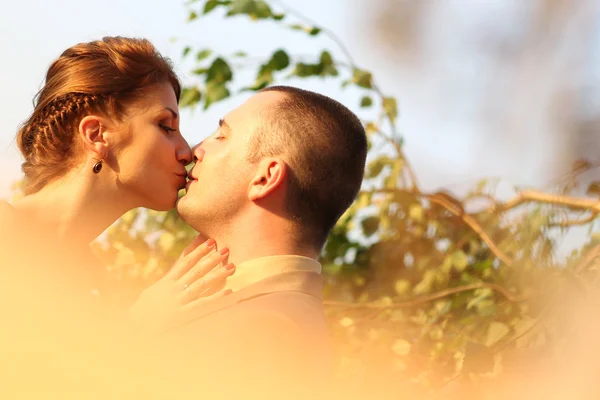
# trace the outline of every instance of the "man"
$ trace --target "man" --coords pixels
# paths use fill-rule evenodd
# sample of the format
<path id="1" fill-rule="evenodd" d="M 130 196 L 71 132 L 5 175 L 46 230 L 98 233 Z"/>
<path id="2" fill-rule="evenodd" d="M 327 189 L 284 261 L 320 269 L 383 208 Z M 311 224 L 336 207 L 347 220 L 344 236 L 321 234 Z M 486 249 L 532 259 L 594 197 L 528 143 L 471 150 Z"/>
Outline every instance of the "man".
<path id="1" fill-rule="evenodd" d="M 229 373 L 233 370 L 244 376 L 238 394 L 274 393 L 292 390 L 300 397 L 298 390 L 312 391 L 329 379 L 332 361 L 321 296 L 322 288 L 321 266 L 317 259 L 331 229 L 355 199 L 363 178 L 367 148 L 365 131 L 359 119 L 348 109 L 336 101 L 316 93 L 290 87 L 274 86 L 262 90 L 222 119 L 216 132 L 193 149 L 196 165 L 190 171 L 186 195 L 178 201 L 177 210 L 183 219 L 202 234 L 229 249 L 229 262 L 236 264 L 236 272 L 226 284 L 234 293 L 207 306 L 202 317 L 178 329 L 175 336 L 187 335 L 192 339 L 200 361 L 220 365 L 223 360 Z M 185 357 L 191 357 L 190 346 L 184 345 Z"/>

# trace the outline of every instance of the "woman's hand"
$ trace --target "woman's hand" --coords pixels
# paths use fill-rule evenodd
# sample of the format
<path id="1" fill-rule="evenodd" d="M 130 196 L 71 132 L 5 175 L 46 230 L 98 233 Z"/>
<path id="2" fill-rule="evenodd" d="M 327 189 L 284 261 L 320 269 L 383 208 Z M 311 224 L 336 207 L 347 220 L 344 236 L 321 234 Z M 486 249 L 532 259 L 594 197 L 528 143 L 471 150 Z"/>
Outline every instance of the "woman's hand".
<path id="1" fill-rule="evenodd" d="M 226 278 L 234 273 L 235 269 L 233 264 L 222 265 L 229 255 L 229 250 L 225 247 L 218 252 L 214 251 L 217 243 L 211 239 L 202 242 L 203 238 L 199 236 L 183 251 L 181 256 L 165 276 L 143 291 L 135 304 L 131 307 L 130 312 L 138 329 L 162 330 L 194 319 L 201 307 L 207 303 L 221 298 L 232 292 L 230 290 L 222 291 Z"/>

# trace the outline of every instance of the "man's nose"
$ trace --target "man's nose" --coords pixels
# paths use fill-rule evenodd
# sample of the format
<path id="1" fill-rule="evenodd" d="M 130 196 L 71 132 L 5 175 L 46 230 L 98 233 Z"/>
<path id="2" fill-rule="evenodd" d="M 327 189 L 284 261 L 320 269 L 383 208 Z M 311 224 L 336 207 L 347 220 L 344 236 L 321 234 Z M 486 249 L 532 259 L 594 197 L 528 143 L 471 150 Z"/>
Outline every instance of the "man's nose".
<path id="1" fill-rule="evenodd" d="M 202 143 L 198 143 L 192 150 L 193 160 L 193 162 L 201 162 L 203 159 L 205 152 L 201 147 Z"/>

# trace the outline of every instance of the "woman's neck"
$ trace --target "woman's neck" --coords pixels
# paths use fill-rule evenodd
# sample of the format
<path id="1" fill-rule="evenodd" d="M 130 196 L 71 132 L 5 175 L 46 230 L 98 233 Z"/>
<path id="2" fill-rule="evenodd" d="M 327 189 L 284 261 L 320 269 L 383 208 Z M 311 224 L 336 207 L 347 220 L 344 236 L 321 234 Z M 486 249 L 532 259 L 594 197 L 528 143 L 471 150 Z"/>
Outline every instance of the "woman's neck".
<path id="1" fill-rule="evenodd" d="M 84 175 L 80 177 L 74 172 L 67 176 L 51 183 L 38 192 L 24 197 L 14 203 L 14 208 L 43 229 L 56 235 L 55 239 L 59 242 L 80 248 L 84 248 L 119 218 L 122 214 L 135 207 L 124 202 L 123 193 L 118 193 L 116 188 L 111 190 L 110 186 L 92 177 Z"/>

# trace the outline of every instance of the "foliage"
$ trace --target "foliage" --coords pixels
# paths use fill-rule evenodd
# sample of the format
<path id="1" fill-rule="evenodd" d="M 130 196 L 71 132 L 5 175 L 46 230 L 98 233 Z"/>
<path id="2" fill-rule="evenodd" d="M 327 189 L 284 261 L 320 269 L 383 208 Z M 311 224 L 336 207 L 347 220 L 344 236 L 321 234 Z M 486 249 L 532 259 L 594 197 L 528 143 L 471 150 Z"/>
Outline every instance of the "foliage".
<path id="1" fill-rule="evenodd" d="M 274 23 L 273 30 L 290 29 L 318 40 L 326 35 L 337 43 L 342 59 L 335 58 L 330 50 L 316 50 L 312 63 L 294 56 L 291 49 L 275 49 L 258 67 L 253 80 L 235 88 L 236 63 L 247 58 L 246 54 L 221 55 L 214 49 L 184 48 L 183 57 L 195 57 L 194 80 L 188 83 L 183 92 L 181 106 L 206 108 L 236 93 L 257 90 L 292 77 L 337 80 L 342 91 L 351 86 L 362 93 L 358 107 L 370 110 L 372 118 L 364 122 L 371 146 L 363 191 L 333 230 L 321 256 L 326 282 L 325 292 L 328 317 L 338 348 L 340 374 L 368 381 L 383 370 L 397 381 L 406 381 L 436 391 L 456 379 L 475 385 L 498 376 L 501 369 L 510 370 L 512 363 L 503 357 L 521 349 L 545 351 L 553 332 L 551 326 L 537 323 L 547 308 L 539 289 L 558 290 L 588 268 L 579 258 L 600 241 L 597 236 L 568 260 L 562 262 L 555 257 L 557 238 L 568 229 L 573 211 L 591 213 L 582 224 L 592 224 L 598 211 L 595 200 L 574 200 L 566 195 L 575 188 L 571 181 L 560 197 L 523 191 L 514 200 L 503 203 L 494 198 L 494 185 L 483 181 L 467 197 L 459 199 L 447 192 L 427 193 L 422 191 L 402 148 L 403 142 L 395 127 L 399 113 L 397 99 L 378 85 L 374 73 L 359 67 L 333 32 L 278 4 L 259 0 L 191 1 L 188 7 L 190 24 L 210 13 L 223 12 L 223 18 L 246 18 Z M 147 282 L 157 278 L 174 260 L 196 234 L 172 212 L 162 213 L 135 209 L 120 219 L 97 245 L 97 250 L 120 277 Z M 598 194 L 598 184 L 589 187 L 589 196 Z M 485 204 L 472 212 L 472 203 Z"/>

